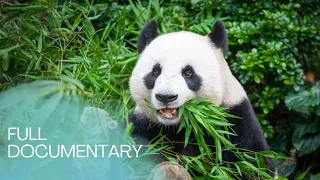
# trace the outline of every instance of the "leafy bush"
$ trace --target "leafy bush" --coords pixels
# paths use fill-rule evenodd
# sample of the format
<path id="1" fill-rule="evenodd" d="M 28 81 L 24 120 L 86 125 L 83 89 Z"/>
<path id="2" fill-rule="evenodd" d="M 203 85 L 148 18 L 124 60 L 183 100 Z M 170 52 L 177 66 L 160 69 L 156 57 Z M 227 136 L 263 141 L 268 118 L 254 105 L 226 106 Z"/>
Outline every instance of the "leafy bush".
<path id="1" fill-rule="evenodd" d="M 91 22 L 100 17 L 90 13 L 100 6 L 84 5 L 80 5 L 76 3 L 65 3 L 61 5 L 50 5 L 48 0 L 48 4 L 23 4 L 15 4 L 2 10 L 1 19 L 2 26 L 0 35 L 0 46 L 1 50 L 0 55 L 2 59 L 1 86 L 2 90 L 15 85 L 32 80 L 47 79 L 58 79 L 63 81 L 77 83 L 73 79 L 79 80 L 84 84 L 84 88 L 96 96 L 91 100 L 98 106 L 103 106 L 104 101 L 114 102 L 113 106 L 104 108 L 117 108 L 117 115 L 123 118 L 127 117 L 133 104 L 129 102 L 130 98 L 129 92 L 127 84 L 129 78 L 138 53 L 123 45 L 124 41 L 116 30 L 117 26 L 122 26 L 121 24 L 115 25 L 110 24 L 102 29 L 96 30 Z"/>
<path id="2" fill-rule="evenodd" d="M 42 79 L 56 79 L 77 84 L 73 79 L 79 80 L 88 93 L 94 94 L 90 100 L 96 106 L 107 110 L 114 119 L 125 120 L 133 107 L 128 88 L 128 80 L 138 56 L 136 45 L 137 35 L 148 19 L 154 18 L 159 24 L 159 32 L 164 33 L 175 31 L 188 30 L 205 35 L 211 30 L 212 26 L 217 19 L 222 20 L 227 27 L 229 38 L 229 49 L 226 56 L 232 71 L 244 86 L 254 107 L 264 131 L 265 136 L 273 140 L 271 144 L 273 149 L 284 154 L 293 157 L 289 164 L 287 160 L 278 169 L 281 175 L 285 176 L 294 177 L 307 170 L 313 173 L 317 172 L 319 147 L 315 146 L 308 151 L 304 150 L 303 139 L 316 136 L 318 131 L 314 126 L 318 121 L 317 106 L 299 103 L 298 98 L 294 101 L 290 101 L 291 94 L 296 92 L 298 97 L 306 97 L 309 91 L 308 86 L 304 84 L 305 73 L 312 73 L 315 77 L 313 81 L 319 80 L 320 73 L 319 52 L 320 5 L 317 1 L 280 3 L 271 1 L 265 2 L 208 1 L 204 0 L 150 1 L 121 1 L 71 2 L 59 4 L 54 0 L 47 1 L 37 1 L 21 4 L 17 2 L 0 9 L 0 57 L 1 61 L 0 72 L 0 90 L 4 90 L 11 86 L 30 81 Z M 295 121 L 306 124 L 302 127 L 293 125 Z M 311 167 L 304 167 L 305 163 L 311 163 Z M 296 142 L 290 143 L 293 136 L 298 138 L 293 138 Z M 301 111 L 310 110 L 309 114 Z"/>
<path id="3" fill-rule="evenodd" d="M 319 153 L 320 141 L 320 126 L 319 122 L 320 116 L 320 84 L 319 82 L 313 85 L 309 85 L 297 93 L 292 93 L 285 97 L 285 102 L 288 108 L 290 109 L 289 114 L 289 127 L 287 127 L 285 131 L 279 133 L 279 138 L 281 138 L 282 144 L 286 144 L 295 147 L 291 155 L 294 160 L 297 160 L 297 154 L 300 158 L 300 162 L 307 162 L 310 164 L 308 169 L 314 164 L 316 164 L 317 157 Z M 298 166 L 298 161 L 294 161 L 290 160 L 279 164 L 279 169 L 281 174 L 286 174 L 294 172 L 294 167 Z M 280 148 L 277 150 L 283 153 L 287 150 Z M 308 155 L 312 159 L 311 161 L 307 159 Z M 288 134 L 292 134 L 292 136 L 288 136 Z"/>

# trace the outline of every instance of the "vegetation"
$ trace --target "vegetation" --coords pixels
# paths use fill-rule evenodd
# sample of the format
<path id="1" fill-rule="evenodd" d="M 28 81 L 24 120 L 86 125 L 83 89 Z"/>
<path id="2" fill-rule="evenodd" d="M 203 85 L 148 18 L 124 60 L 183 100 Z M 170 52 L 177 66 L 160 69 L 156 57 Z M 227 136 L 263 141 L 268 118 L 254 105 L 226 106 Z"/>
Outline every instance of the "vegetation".
<path id="1" fill-rule="evenodd" d="M 4 91 L 10 87 L 30 81 L 46 79 L 56 79 L 74 84 L 93 96 L 88 97 L 95 106 L 107 110 L 114 119 L 125 120 L 134 106 L 128 90 L 128 80 L 138 56 L 136 48 L 136 43 L 139 32 L 147 21 L 153 17 L 159 24 L 159 32 L 164 33 L 175 31 L 188 30 L 205 35 L 210 31 L 215 21 L 219 19 L 223 21 L 228 31 L 229 39 L 229 49 L 226 56 L 232 71 L 246 89 L 271 147 L 277 153 L 291 157 L 291 159 L 282 159 L 277 162 L 277 169 L 280 176 L 291 178 L 295 178 L 307 170 L 305 179 L 316 179 L 319 171 L 320 131 L 319 125 L 320 109 L 320 95 L 319 91 L 320 63 L 319 49 L 320 31 L 320 5 L 316 1 L 283 3 L 270 1 L 262 2 L 244 2 L 196 0 L 148 1 L 97 1 L 59 2 L 55 0 L 41 1 L 9 4 L 1 1 L 0 20 L 0 90 Z"/>
<path id="2" fill-rule="evenodd" d="M 47 179 L 103 179 L 110 177 L 117 179 L 128 179 L 146 169 L 134 168 L 134 172 L 132 167 L 137 167 L 137 163 L 143 163 L 143 167 L 149 170 L 157 165 L 150 161 L 144 161 L 139 158 L 131 158 L 135 160 L 130 160 L 130 157 L 120 153 L 122 144 L 129 146 L 131 145 L 123 135 L 129 135 L 121 128 L 117 128 L 117 122 L 111 119 L 105 111 L 93 107 L 87 100 L 92 95 L 80 87 L 58 81 L 53 81 L 44 80 L 23 84 L 10 89 L 0 94 L 0 162 L 0 177 L 3 179 L 32 179 L 36 180 Z M 14 136 L 10 137 L 8 128 L 14 128 L 17 127 L 17 132 L 12 131 Z M 9 148 L 10 145 L 15 145 L 17 148 Z M 120 149 L 114 151 L 113 146 Z M 91 150 L 86 147 L 90 146 Z"/>
<path id="3" fill-rule="evenodd" d="M 269 172 L 266 168 L 264 157 L 286 158 L 270 151 L 259 152 L 259 153 L 248 151 L 250 150 L 236 148 L 229 140 L 230 136 L 235 136 L 232 129 L 233 124 L 228 123 L 227 118 L 236 118 L 240 121 L 241 119 L 225 112 L 226 109 L 222 107 L 215 107 L 209 100 L 199 100 L 191 100 L 189 101 L 179 108 L 179 117 L 183 119 L 178 131 L 184 128 L 186 129 L 185 136 L 184 146 L 186 146 L 194 140 L 190 138 L 190 133 L 194 134 L 196 143 L 199 147 L 200 153 L 199 157 L 192 157 L 175 154 L 175 157 L 166 157 L 172 161 L 182 163 L 187 170 L 192 174 L 192 177 L 201 178 L 195 174 L 201 174 L 203 178 L 230 179 L 240 179 L 244 176 L 250 179 L 258 178 L 261 179 L 273 179 L 268 173 L 272 174 L 275 172 Z M 229 151 L 234 153 L 239 158 L 239 162 L 230 162 L 222 160 L 222 155 L 224 151 Z M 204 137 L 208 135 L 212 137 L 212 142 L 214 142 L 215 152 L 212 152 Z"/>

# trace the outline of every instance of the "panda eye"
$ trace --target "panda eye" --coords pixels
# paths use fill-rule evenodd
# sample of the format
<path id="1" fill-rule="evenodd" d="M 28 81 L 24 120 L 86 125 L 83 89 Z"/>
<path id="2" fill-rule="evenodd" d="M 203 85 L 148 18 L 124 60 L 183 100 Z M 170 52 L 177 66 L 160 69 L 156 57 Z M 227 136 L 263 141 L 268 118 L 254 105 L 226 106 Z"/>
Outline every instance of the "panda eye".
<path id="1" fill-rule="evenodd" d="M 161 74 L 161 68 L 159 64 L 156 64 L 153 69 L 152 72 L 153 75 L 157 77 L 158 76 Z"/>
<path id="2" fill-rule="evenodd" d="M 161 74 L 161 70 L 158 69 L 154 69 L 153 72 L 154 77 L 155 76 L 159 76 Z"/>
<path id="3" fill-rule="evenodd" d="M 184 77 L 189 78 L 193 75 L 193 71 L 191 69 L 187 69 L 183 71 L 183 75 Z"/>

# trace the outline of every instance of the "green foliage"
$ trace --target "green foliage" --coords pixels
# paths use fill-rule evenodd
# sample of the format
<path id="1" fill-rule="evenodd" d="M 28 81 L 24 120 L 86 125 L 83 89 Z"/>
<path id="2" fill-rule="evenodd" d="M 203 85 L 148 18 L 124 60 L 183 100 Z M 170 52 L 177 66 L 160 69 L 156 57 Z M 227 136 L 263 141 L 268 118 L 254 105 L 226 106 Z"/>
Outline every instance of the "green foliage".
<path id="1" fill-rule="evenodd" d="M 302 155 L 312 159 L 319 149 L 314 150 L 317 146 L 310 145 L 310 150 L 305 149 L 312 140 L 317 140 L 317 124 L 320 111 L 317 105 L 318 100 L 305 89 L 303 72 L 313 72 L 319 78 L 320 61 L 317 53 L 320 40 L 319 31 L 320 27 L 319 4 L 315 1 L 276 2 L 272 1 L 257 2 L 189 0 L 154 1 L 95 1 L 59 2 L 51 0 L 47 1 L 33 1 L 21 4 L 16 1 L 0 10 L 0 90 L 26 82 L 43 79 L 54 79 L 75 84 L 89 94 L 93 95 L 89 99 L 94 105 L 107 110 L 113 118 L 123 121 L 132 110 L 133 105 L 128 89 L 128 81 L 134 65 L 138 57 L 136 46 L 137 37 L 144 24 L 152 18 L 158 22 L 160 34 L 174 31 L 187 30 L 205 35 L 210 31 L 214 22 L 219 18 L 226 25 L 229 37 L 229 49 L 226 56 L 232 71 L 244 86 L 254 107 L 266 137 L 273 138 L 273 142 L 280 142 L 277 151 L 292 157 L 291 172 L 287 171 L 285 176 L 296 177 L 307 169 L 301 166 L 296 166 L 295 149 Z M 286 168 L 286 160 L 281 168 Z M 301 162 L 310 163 L 302 158 Z M 293 91 L 300 91 L 296 95 Z M 278 144 L 271 144 L 274 148 Z M 292 109 L 288 114 L 288 108 Z M 300 127 L 299 123 L 305 124 Z"/>
<path id="2" fill-rule="evenodd" d="M 200 152 L 199 156 L 195 157 L 183 155 L 171 152 L 167 147 L 160 150 L 160 151 L 168 160 L 181 163 L 192 175 L 193 177 L 200 178 L 236 179 L 240 179 L 244 176 L 249 178 L 258 177 L 264 179 L 271 179 L 272 177 L 268 174 L 268 170 L 265 168 L 264 157 L 281 158 L 286 158 L 272 151 L 256 152 L 252 152 L 248 150 L 236 148 L 229 140 L 230 136 L 234 136 L 236 134 L 230 132 L 233 124 L 228 123 L 227 118 L 238 118 L 237 116 L 225 113 L 226 108 L 214 106 L 210 101 L 202 99 L 197 100 L 192 99 L 179 108 L 179 116 L 182 120 L 178 132 L 185 128 L 185 138 L 184 142 L 175 142 L 178 143 L 183 143 L 185 147 L 193 143 L 195 140 Z M 237 162 L 227 162 L 222 159 L 222 155 L 223 151 L 229 151 L 234 153 L 240 160 Z M 211 136 L 216 151 L 212 152 L 204 136 Z M 152 147 L 163 147 L 163 139 L 159 139 L 156 143 L 153 143 Z M 191 134 L 194 135 L 195 139 L 191 139 Z M 257 168 L 254 164 L 258 164 Z"/>
<path id="3" fill-rule="evenodd" d="M 293 144 L 297 149 L 299 151 L 299 155 L 301 156 L 313 152 L 318 148 L 320 147 L 320 128 L 318 124 L 316 126 L 313 124 L 304 124 L 295 130 L 292 138 L 293 142 Z"/>
<path id="4" fill-rule="evenodd" d="M 320 102 L 320 84 L 319 82 L 314 85 L 311 88 L 302 90 L 297 93 L 291 94 L 285 97 L 285 101 L 286 105 L 289 109 L 309 115 L 309 114 L 314 113 L 319 116 L 320 116 L 319 108 Z"/>
<path id="5" fill-rule="evenodd" d="M 292 3 L 286 4 L 282 4 L 275 2 L 270 3 L 265 3 L 243 4 L 243 13 L 239 13 L 239 16 L 233 16 L 230 23 L 226 23 L 229 30 L 228 33 L 231 41 L 237 40 L 234 45 L 237 51 L 234 55 L 236 58 L 231 60 L 231 66 L 234 73 L 239 74 L 239 79 L 243 85 L 248 85 L 253 90 L 250 96 L 251 100 L 256 102 L 257 111 L 266 115 L 283 101 L 283 97 L 293 88 L 298 90 L 303 83 L 304 76 L 302 67 L 297 58 L 298 54 L 298 45 L 309 38 L 319 35 L 314 24 L 310 25 L 310 22 L 303 23 L 296 20 L 298 13 L 299 4 Z M 308 31 L 308 36 L 306 37 L 299 35 Z M 253 8 L 255 5 L 254 11 L 248 10 Z M 230 49 L 234 48 L 232 42 Z M 244 19 L 244 21 L 238 22 L 240 19 Z"/>
<path id="6" fill-rule="evenodd" d="M 313 152 L 320 147 L 320 126 L 319 122 L 320 116 L 319 109 L 320 111 L 320 83 L 318 82 L 310 88 L 299 92 L 300 93 L 290 94 L 285 98 L 287 106 L 295 112 L 291 112 L 297 116 L 292 122 L 294 130 L 293 137 L 292 135 L 292 140 L 294 147 L 298 150 L 299 156 L 305 155 Z M 296 115 L 296 111 L 297 112 L 304 113 Z"/>
<path id="7" fill-rule="evenodd" d="M 0 45 L 2 61 L 2 67 L 0 88 L 3 89 L 24 82 L 42 79 L 59 79 L 63 81 L 75 83 L 73 79 L 81 81 L 86 89 L 96 97 L 91 100 L 98 106 L 106 106 L 103 102 L 114 103 L 113 108 L 117 108 L 117 115 L 122 114 L 121 118 L 127 117 L 130 111 L 128 105 L 132 106 L 129 101 L 130 97 L 127 83 L 136 59 L 138 55 L 136 51 L 131 51 L 124 45 L 126 40 L 121 38 L 123 31 L 118 32 L 117 28 L 123 27 L 123 24 L 110 21 L 108 25 L 101 29 L 97 29 L 93 26 L 92 22 L 101 16 L 94 14 L 99 6 L 94 6 L 90 4 L 80 5 L 76 3 L 66 3 L 59 5 L 51 6 L 43 1 L 41 4 L 15 4 L 1 10 L 1 24 L 3 24 L 0 35 Z"/>
<path id="8" fill-rule="evenodd" d="M 183 119 L 179 127 L 178 133 L 184 128 L 186 129 L 185 140 L 184 144 L 185 148 L 188 144 L 191 132 L 195 135 L 198 146 L 202 156 L 206 155 L 212 158 L 212 153 L 205 141 L 204 136 L 209 135 L 213 137 L 214 139 L 216 150 L 216 155 L 215 162 L 217 163 L 222 162 L 222 152 L 221 143 L 228 148 L 236 148 L 231 142 L 226 139 L 225 135 L 236 135 L 227 130 L 233 125 L 227 122 L 227 117 L 231 118 L 235 118 L 235 116 L 228 114 L 224 112 L 225 108 L 213 106 L 211 102 L 207 100 L 190 100 L 179 108 L 179 118 Z"/>
<path id="9" fill-rule="evenodd" d="M 315 84 L 305 84 L 299 92 L 291 93 L 285 97 L 285 101 L 286 105 L 290 110 L 288 114 L 288 118 L 289 122 L 288 126 L 284 128 L 282 132 L 280 132 L 275 143 L 275 149 L 279 149 L 276 151 L 282 154 L 287 154 L 287 150 L 285 147 L 290 147 L 290 155 L 293 159 L 289 161 L 278 161 L 279 170 L 279 174 L 283 176 L 288 176 L 293 173 L 297 178 L 298 172 L 295 173 L 294 171 L 297 166 L 297 158 L 306 161 L 305 157 L 311 157 L 312 161 L 308 163 L 312 164 L 315 161 L 320 149 L 320 130 L 319 121 L 320 117 L 318 111 L 320 103 L 320 91 L 319 82 Z M 282 145 L 278 144 L 280 139 Z M 310 179 L 312 175 L 311 173 Z"/>

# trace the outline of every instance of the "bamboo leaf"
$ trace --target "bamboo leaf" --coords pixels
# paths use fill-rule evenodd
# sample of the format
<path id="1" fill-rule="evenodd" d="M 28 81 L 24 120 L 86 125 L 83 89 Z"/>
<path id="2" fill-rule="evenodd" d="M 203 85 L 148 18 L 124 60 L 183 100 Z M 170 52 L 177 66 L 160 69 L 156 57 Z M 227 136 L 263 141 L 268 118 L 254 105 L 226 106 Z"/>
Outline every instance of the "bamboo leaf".
<path id="1" fill-rule="evenodd" d="M 191 132 L 191 127 L 190 126 L 186 128 L 185 138 L 184 147 L 186 147 L 188 145 L 189 139 Z"/>
<path id="2" fill-rule="evenodd" d="M 0 56 L 4 55 L 9 52 L 15 49 L 24 45 L 25 44 L 19 44 L 21 45 L 18 44 L 16 45 L 15 46 L 3 49 L 0 50 Z"/>

